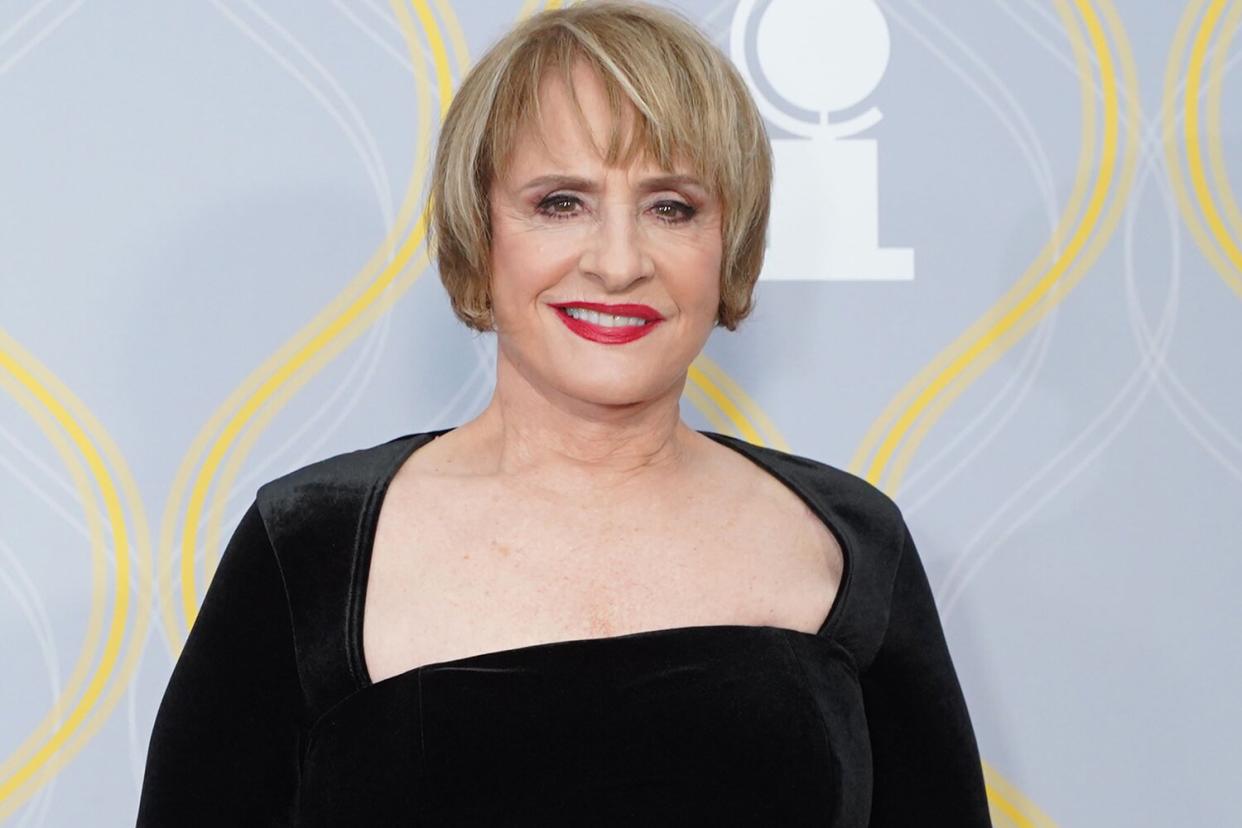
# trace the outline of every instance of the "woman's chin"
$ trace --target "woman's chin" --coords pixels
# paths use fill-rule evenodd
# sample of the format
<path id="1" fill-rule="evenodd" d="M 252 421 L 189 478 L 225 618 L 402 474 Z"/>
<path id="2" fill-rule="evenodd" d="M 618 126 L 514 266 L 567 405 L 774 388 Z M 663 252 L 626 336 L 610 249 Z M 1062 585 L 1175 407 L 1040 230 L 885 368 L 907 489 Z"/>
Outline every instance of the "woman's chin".
<path id="1" fill-rule="evenodd" d="M 561 384 L 561 392 L 567 396 L 588 403 L 604 406 L 624 406 L 635 405 L 658 398 L 667 385 L 650 376 L 637 377 L 600 372 L 594 374 L 588 379 L 580 375 L 565 379 Z M 578 364 L 574 369 L 590 374 L 589 366 Z"/>

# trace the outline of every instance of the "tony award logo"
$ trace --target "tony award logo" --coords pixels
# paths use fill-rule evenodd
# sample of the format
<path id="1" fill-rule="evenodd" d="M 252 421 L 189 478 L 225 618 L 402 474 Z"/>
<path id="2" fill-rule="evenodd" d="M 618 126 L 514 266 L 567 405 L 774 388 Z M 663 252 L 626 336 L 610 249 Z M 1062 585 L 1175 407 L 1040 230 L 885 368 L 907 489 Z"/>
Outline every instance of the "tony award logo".
<path id="1" fill-rule="evenodd" d="M 910 280 L 914 274 L 913 249 L 878 247 L 878 169 L 876 140 L 855 137 L 882 117 L 874 106 L 854 115 L 832 115 L 858 106 L 875 88 L 885 71 L 890 51 L 888 26 L 874 0 L 839 0 L 809 3 L 798 0 L 740 0 L 733 17 L 730 46 L 733 60 L 745 78 L 767 122 L 793 137 L 773 136 L 774 176 L 769 242 L 762 278 L 768 280 Z"/>

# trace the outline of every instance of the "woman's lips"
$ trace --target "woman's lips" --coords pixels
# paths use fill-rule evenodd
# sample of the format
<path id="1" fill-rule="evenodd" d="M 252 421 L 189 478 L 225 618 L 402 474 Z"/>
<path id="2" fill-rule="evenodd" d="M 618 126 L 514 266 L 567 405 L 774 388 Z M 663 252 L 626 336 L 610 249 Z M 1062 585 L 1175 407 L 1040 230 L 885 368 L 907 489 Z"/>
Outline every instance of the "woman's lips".
<path id="1" fill-rule="evenodd" d="M 624 344 L 638 339 L 650 333 L 662 320 L 655 320 L 649 321 L 642 325 L 631 325 L 610 327 L 597 325 L 582 319 L 576 319 L 568 314 L 565 308 L 554 308 L 557 315 L 571 331 L 586 339 L 603 344 Z"/>

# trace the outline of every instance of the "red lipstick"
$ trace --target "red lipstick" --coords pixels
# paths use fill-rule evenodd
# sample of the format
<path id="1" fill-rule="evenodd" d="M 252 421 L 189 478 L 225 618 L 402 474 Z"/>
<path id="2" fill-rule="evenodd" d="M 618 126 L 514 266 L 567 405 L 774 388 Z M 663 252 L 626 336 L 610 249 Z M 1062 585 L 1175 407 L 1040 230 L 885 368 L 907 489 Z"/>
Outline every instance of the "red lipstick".
<path id="1" fill-rule="evenodd" d="M 646 335 L 663 320 L 663 316 L 652 307 L 640 304 L 607 304 L 587 302 L 567 302 L 553 304 L 558 316 L 570 330 L 586 339 L 604 344 L 623 344 L 640 338 Z M 636 317 L 647 321 L 643 325 L 607 326 L 596 325 L 584 319 L 575 319 L 566 312 L 566 308 L 578 308 L 622 316 Z"/>

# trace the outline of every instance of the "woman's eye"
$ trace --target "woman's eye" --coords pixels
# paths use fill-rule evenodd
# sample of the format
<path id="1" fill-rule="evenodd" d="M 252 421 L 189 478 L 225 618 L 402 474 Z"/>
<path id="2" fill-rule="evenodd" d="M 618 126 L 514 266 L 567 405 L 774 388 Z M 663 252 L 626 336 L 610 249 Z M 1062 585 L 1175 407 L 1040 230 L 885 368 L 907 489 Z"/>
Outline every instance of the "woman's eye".
<path id="1" fill-rule="evenodd" d="M 694 207 L 679 201 L 662 201 L 655 205 L 655 209 L 661 220 L 671 223 L 680 223 L 688 220 L 694 216 L 696 211 Z"/>
<path id="2" fill-rule="evenodd" d="M 554 218 L 566 218 L 571 217 L 580 200 L 573 196 L 563 195 L 553 195 L 547 197 L 540 202 L 538 206 L 539 211 Z"/>

